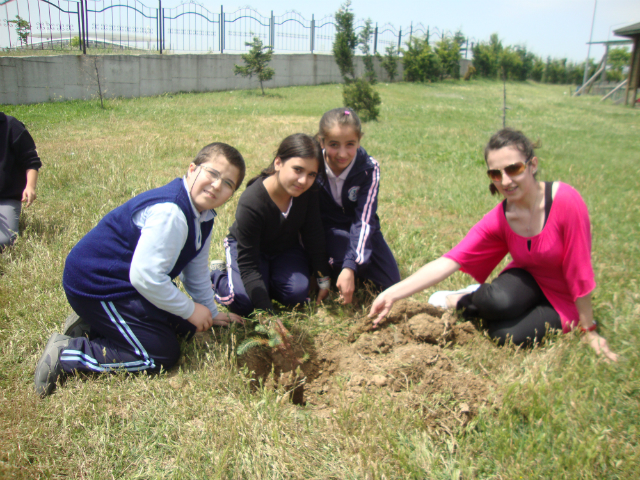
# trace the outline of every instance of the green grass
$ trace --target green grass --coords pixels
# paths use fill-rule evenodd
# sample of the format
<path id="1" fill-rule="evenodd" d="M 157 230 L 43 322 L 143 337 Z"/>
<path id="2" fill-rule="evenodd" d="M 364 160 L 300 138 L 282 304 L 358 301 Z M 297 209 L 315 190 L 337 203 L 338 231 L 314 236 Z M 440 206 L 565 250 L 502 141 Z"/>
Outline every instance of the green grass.
<path id="1" fill-rule="evenodd" d="M 200 147 L 215 140 L 233 144 L 245 155 L 250 176 L 266 165 L 283 136 L 300 131 L 315 133 L 321 113 L 341 104 L 341 85 L 271 89 L 264 98 L 256 90 L 108 100 L 103 111 L 96 100 L 0 107 L 26 124 L 36 140 L 44 165 L 39 178 L 37 203 L 22 213 L 22 235 L 15 246 L 0 256 L 0 478 L 636 478 L 640 462 L 639 285 L 640 191 L 640 111 L 599 102 L 597 97 L 570 98 L 568 87 L 508 83 L 508 124 L 541 141 L 541 180 L 561 180 L 578 188 L 590 209 L 593 234 L 593 262 L 597 284 L 593 302 L 600 331 L 624 360 L 608 366 L 574 335 L 562 335 L 531 351 L 492 347 L 481 341 L 448 350 L 448 355 L 464 369 L 491 378 L 503 400 L 498 409 L 487 409 L 455 432 L 430 428 L 416 406 L 398 403 L 384 389 L 353 400 L 339 398 L 327 420 L 308 408 L 278 403 L 278 393 L 267 389 L 252 392 L 248 373 L 237 370 L 231 351 L 245 335 L 242 329 L 214 330 L 214 336 L 185 344 L 182 364 L 168 375 L 72 378 L 52 396 L 42 401 L 32 393 L 33 370 L 49 334 L 59 330 L 69 310 L 60 282 L 65 258 L 71 248 L 104 214 L 133 196 L 182 175 Z M 452 247 L 498 200 L 489 195 L 482 150 L 490 135 L 501 127 L 502 83 L 477 81 L 423 85 L 403 84 L 377 85 L 383 101 L 380 122 L 366 124 L 362 145 L 381 163 L 382 175 L 379 209 L 383 230 L 405 277 Z M 352 316 L 361 315 L 365 306 L 345 307 L 330 303 L 321 314 L 310 311 L 292 315 L 286 320 L 308 335 L 346 336 Z M 218 214 L 210 258 L 218 258 L 237 202 L 237 195 Z M 471 279 L 459 272 L 437 289 L 464 287 Z M 427 406 L 434 400 L 424 396 L 419 402 Z"/>

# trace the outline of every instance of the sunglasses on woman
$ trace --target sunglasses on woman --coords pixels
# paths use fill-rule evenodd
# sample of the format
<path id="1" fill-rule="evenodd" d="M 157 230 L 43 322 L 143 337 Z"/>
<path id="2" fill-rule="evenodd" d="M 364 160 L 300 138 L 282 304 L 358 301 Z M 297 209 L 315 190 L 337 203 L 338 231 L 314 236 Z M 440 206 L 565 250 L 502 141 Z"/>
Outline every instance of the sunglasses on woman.
<path id="1" fill-rule="evenodd" d="M 531 160 L 527 159 L 524 163 L 522 162 L 518 162 L 507 166 L 503 169 L 488 169 L 487 173 L 491 180 L 497 182 L 502 180 L 502 172 L 506 173 L 509 177 L 513 177 L 523 173 L 526 168 L 526 164 Z"/>

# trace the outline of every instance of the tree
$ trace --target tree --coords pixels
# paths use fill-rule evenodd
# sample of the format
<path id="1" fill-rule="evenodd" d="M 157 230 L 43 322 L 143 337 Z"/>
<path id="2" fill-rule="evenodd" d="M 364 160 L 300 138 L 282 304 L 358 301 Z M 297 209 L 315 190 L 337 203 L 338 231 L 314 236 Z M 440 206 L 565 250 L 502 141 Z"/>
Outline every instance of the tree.
<path id="1" fill-rule="evenodd" d="M 481 42 L 473 47 L 473 64 L 479 76 L 491 78 L 496 78 L 499 72 L 499 57 L 503 50 L 502 42 L 499 40 L 498 35 L 495 33 L 491 35 L 489 42 Z"/>
<path id="2" fill-rule="evenodd" d="M 444 34 L 442 38 L 436 45 L 435 51 L 439 58 L 442 66 L 441 75 L 442 79 L 446 74 L 455 79 L 460 79 L 460 61 L 461 57 L 460 50 L 460 44 L 455 39 L 447 38 Z"/>
<path id="3" fill-rule="evenodd" d="M 441 75 L 442 65 L 440 59 L 437 54 L 433 52 L 425 35 L 424 39 L 413 37 L 407 44 L 407 49 L 403 51 L 403 55 L 402 60 L 404 68 L 404 77 L 406 81 L 415 82 L 428 82 L 437 81 Z"/>
<path id="4" fill-rule="evenodd" d="M 607 74 L 607 80 L 616 81 L 620 81 L 624 78 L 623 71 L 624 67 L 629 66 L 631 55 L 626 47 L 619 47 L 617 48 L 613 48 L 609 51 L 607 63 L 608 63 Z"/>
<path id="5" fill-rule="evenodd" d="M 346 0 L 339 10 L 335 15 L 336 25 L 336 33 L 333 46 L 334 57 L 344 80 L 343 91 L 344 106 L 351 108 L 365 121 L 377 119 L 381 102 L 379 94 L 374 91 L 368 78 L 373 71 L 373 59 L 368 53 L 368 43 L 371 33 L 369 20 L 369 33 L 363 36 L 358 37 L 355 33 L 353 24 L 355 15 L 350 11 L 350 0 Z M 362 40 L 366 41 L 366 48 L 364 45 L 360 48 L 371 61 L 369 68 L 365 59 L 365 78 L 356 78 L 353 60 L 357 46 Z"/>
<path id="6" fill-rule="evenodd" d="M 263 82 L 272 79 L 276 71 L 266 65 L 271 61 L 273 53 L 273 47 L 269 46 L 264 47 L 262 42 L 257 36 L 253 38 L 253 42 L 246 42 L 245 45 L 252 48 L 248 53 L 241 56 L 246 66 L 235 65 L 234 74 L 252 78 L 253 74 L 258 77 L 263 96 L 264 92 Z"/>
<path id="7" fill-rule="evenodd" d="M 534 59 L 533 66 L 530 74 L 530 78 L 535 81 L 539 82 L 543 80 L 544 71 L 545 69 L 545 65 L 542 59 L 536 56 Z"/>
<path id="8" fill-rule="evenodd" d="M 398 53 L 394 45 L 388 45 L 385 50 L 385 56 L 381 60 L 381 64 L 387 73 L 391 83 L 397 74 L 397 63 Z"/>
<path id="9" fill-rule="evenodd" d="M 359 40 L 354 30 L 354 15 L 350 8 L 351 4 L 350 0 L 346 0 L 345 2 L 334 16 L 336 21 L 336 34 L 334 39 L 333 50 L 334 57 L 345 83 L 348 83 L 356 78 L 353 60 L 355 49 Z"/>
<path id="10" fill-rule="evenodd" d="M 510 46 L 504 48 L 498 56 L 498 61 L 500 76 L 501 79 L 506 80 L 519 80 L 519 79 L 523 65 L 521 58 L 517 51 Z"/>
<path id="11" fill-rule="evenodd" d="M 17 15 L 15 20 L 8 21 L 11 23 L 15 24 L 16 32 L 22 45 L 26 46 L 28 42 L 28 37 L 30 34 L 31 28 L 30 23 L 26 20 Z"/>
<path id="12" fill-rule="evenodd" d="M 367 19 L 365 22 L 365 27 L 363 28 L 358 36 L 358 40 L 363 57 L 363 61 L 365 69 L 364 78 L 372 84 L 376 84 L 377 76 L 374 69 L 374 63 L 373 56 L 370 52 L 370 41 L 373 34 L 373 31 L 371 19 Z"/>

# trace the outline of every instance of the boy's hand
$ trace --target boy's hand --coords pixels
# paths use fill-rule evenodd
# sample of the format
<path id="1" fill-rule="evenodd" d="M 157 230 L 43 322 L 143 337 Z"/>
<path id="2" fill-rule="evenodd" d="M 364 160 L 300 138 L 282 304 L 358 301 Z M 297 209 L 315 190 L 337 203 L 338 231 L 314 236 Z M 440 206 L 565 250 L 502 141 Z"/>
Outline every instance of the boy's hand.
<path id="1" fill-rule="evenodd" d="M 22 196 L 22 202 L 26 202 L 25 208 L 28 207 L 36 200 L 37 196 L 34 188 L 28 185 L 27 186 L 24 190 Z"/>
<path id="2" fill-rule="evenodd" d="M 245 324 L 245 322 L 243 318 L 233 313 L 227 312 L 219 312 L 213 320 L 213 325 L 225 326 L 229 326 L 233 323 Z"/>
<path id="3" fill-rule="evenodd" d="M 210 329 L 213 323 L 213 319 L 210 310 L 202 304 L 194 303 L 195 308 L 193 314 L 186 320 L 192 323 L 197 328 L 196 332 L 202 332 Z"/>

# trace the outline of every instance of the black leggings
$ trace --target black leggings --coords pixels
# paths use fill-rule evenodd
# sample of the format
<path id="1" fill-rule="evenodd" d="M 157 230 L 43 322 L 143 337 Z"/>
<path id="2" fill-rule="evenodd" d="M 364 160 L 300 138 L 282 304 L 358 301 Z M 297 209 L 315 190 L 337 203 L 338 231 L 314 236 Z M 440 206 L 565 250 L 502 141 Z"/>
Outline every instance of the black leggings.
<path id="1" fill-rule="evenodd" d="M 540 341 L 548 329 L 563 329 L 559 315 L 551 305 L 530 273 L 522 269 L 514 268 L 504 272 L 491 283 L 482 284 L 476 291 L 460 298 L 457 305 L 457 309 L 463 309 L 463 318 L 481 318 L 491 337 L 497 339 L 501 346 L 510 338 L 515 345 L 528 344 Z"/>

